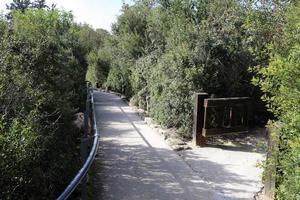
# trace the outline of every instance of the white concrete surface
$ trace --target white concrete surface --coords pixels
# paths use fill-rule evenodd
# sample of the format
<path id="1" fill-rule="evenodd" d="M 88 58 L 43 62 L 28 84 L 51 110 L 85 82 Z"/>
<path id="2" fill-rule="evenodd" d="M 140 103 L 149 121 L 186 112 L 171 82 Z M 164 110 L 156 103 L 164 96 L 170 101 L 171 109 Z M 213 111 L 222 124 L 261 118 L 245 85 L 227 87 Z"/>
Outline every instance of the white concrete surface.
<path id="1" fill-rule="evenodd" d="M 252 154 L 244 152 L 229 152 L 219 149 L 207 148 L 201 149 L 197 148 L 190 150 L 181 152 L 181 156 L 170 149 L 161 136 L 148 126 L 136 115 L 132 109 L 128 106 L 116 95 L 100 92 L 95 92 L 96 106 L 98 126 L 100 133 L 100 143 L 98 153 L 94 165 L 95 176 L 93 181 L 95 194 L 93 199 L 99 199 L 108 200 L 112 199 L 119 200 L 193 200 L 252 199 L 253 192 L 259 190 L 258 183 L 258 179 L 260 171 L 252 168 L 252 164 L 256 162 L 256 158 L 261 158 L 261 155 Z"/>
<path id="2" fill-rule="evenodd" d="M 245 199 L 253 199 L 254 195 L 262 188 L 261 179 L 262 169 L 256 165 L 264 159 L 264 154 L 231 150 L 226 150 L 219 148 L 204 147 L 206 148 L 192 148 L 194 149 L 178 152 L 191 168 L 199 174 L 201 178 L 212 185 L 214 193 L 223 198 L 220 199 L 232 200 Z"/>

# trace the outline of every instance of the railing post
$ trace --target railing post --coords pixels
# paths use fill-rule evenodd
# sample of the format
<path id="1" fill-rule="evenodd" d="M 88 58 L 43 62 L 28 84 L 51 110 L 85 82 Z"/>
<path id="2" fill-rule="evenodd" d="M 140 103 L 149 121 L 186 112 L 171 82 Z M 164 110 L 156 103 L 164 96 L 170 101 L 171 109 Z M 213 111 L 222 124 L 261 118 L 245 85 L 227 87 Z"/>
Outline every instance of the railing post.
<path id="1" fill-rule="evenodd" d="M 202 130 L 204 123 L 204 106 L 203 106 L 205 97 L 206 98 L 208 98 L 208 94 L 206 93 L 196 93 L 194 94 L 195 102 L 194 106 L 193 123 L 193 145 L 197 145 L 204 146 L 205 144 L 205 138 L 202 134 Z"/>

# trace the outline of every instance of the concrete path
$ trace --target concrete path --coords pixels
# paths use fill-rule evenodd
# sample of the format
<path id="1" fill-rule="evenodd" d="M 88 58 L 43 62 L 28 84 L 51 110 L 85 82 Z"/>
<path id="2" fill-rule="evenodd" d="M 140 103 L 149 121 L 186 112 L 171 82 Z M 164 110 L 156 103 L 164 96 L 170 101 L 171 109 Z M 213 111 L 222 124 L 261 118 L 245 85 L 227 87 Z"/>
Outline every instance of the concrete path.
<path id="1" fill-rule="evenodd" d="M 181 156 L 190 167 L 199 174 L 202 179 L 213 186 L 213 190 L 215 194 L 218 194 L 219 199 L 234 200 L 249 200 L 254 199 L 254 195 L 260 190 L 262 186 L 261 180 L 262 168 L 257 167 L 257 163 L 264 160 L 264 155 L 260 153 L 247 152 L 208 147 L 203 148 L 195 147 L 193 149 L 179 152 Z"/>
<path id="2" fill-rule="evenodd" d="M 176 152 L 172 151 L 159 134 L 144 123 L 135 113 L 132 109 L 128 106 L 117 96 L 112 94 L 101 92 L 95 92 L 96 109 L 98 126 L 100 133 L 100 141 L 98 154 L 95 160 L 94 167 L 95 176 L 93 182 L 95 194 L 93 199 L 99 199 L 108 200 L 112 199 L 119 200 L 216 200 L 233 199 L 250 199 L 248 195 L 236 196 L 230 199 L 230 193 L 221 190 L 222 182 L 226 184 L 232 180 L 239 181 L 239 176 L 235 176 L 231 173 L 227 181 L 223 174 L 219 179 L 218 175 L 227 171 L 220 165 L 214 166 L 218 173 L 216 174 L 213 170 L 209 170 L 213 163 L 204 163 L 205 169 L 204 168 L 205 176 L 201 167 L 201 156 L 197 157 L 197 153 L 187 152 L 182 158 Z M 231 185 L 223 188 L 235 189 L 235 184 L 230 183 Z M 210 176 L 213 176 L 213 181 L 208 180 Z M 241 180 L 246 185 L 247 180 Z M 218 180 L 219 185 L 214 184 Z"/>

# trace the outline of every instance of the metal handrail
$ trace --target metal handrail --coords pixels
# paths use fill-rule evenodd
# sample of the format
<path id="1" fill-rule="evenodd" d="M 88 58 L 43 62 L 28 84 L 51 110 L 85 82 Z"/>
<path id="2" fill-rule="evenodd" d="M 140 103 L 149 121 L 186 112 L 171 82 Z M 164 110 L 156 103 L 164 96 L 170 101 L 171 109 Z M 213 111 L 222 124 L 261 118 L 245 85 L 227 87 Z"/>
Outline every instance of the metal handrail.
<path id="1" fill-rule="evenodd" d="M 98 146 L 98 138 L 99 136 L 97 128 L 96 118 L 94 100 L 93 91 L 92 89 L 88 89 L 87 98 L 87 105 L 90 97 L 90 102 L 89 104 L 91 108 L 92 118 L 93 118 L 92 123 L 93 124 L 92 129 L 94 134 L 92 137 L 94 138 L 92 147 L 90 152 L 82 167 L 81 168 L 73 179 L 57 199 L 58 200 L 64 200 L 68 198 L 76 188 L 79 184 L 81 181 L 85 182 L 85 177 L 94 159 L 97 152 Z M 89 112 L 89 109 L 87 107 L 86 112 Z M 84 116 L 90 116 L 88 114 Z M 84 119 L 87 120 L 87 118 Z M 86 126 L 85 129 L 87 128 Z M 86 139 L 88 138 L 83 138 Z M 82 141 L 85 142 L 87 141 Z"/>

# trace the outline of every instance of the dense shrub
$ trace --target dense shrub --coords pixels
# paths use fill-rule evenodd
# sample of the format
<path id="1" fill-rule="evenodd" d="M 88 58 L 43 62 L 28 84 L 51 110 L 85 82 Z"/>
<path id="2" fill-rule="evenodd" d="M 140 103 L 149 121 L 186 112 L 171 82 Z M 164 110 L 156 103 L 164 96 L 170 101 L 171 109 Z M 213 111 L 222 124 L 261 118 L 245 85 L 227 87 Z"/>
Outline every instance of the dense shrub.
<path id="1" fill-rule="evenodd" d="M 271 41 L 272 36 L 262 44 L 258 39 L 265 33 L 257 29 L 251 19 L 259 13 L 263 15 L 273 12 L 265 8 L 264 3 L 260 7 L 256 7 L 249 1 L 243 3 L 235 0 L 225 1 L 210 1 L 204 0 L 182 1 L 178 0 L 166 1 L 136 1 L 132 6 L 124 5 L 122 12 L 113 28 L 113 40 L 111 40 L 110 67 L 106 84 L 111 89 L 124 93 L 129 97 L 134 96 L 136 104 L 141 107 L 148 110 L 150 115 L 158 122 L 167 127 L 176 127 L 182 137 L 191 137 L 193 102 L 192 104 L 193 92 L 206 92 L 216 97 L 241 96 L 249 96 L 259 101 L 260 95 L 259 90 L 251 84 L 252 73 L 247 68 L 261 64 L 265 64 L 269 54 L 258 54 L 259 50 L 266 49 L 267 43 Z M 273 18 L 266 20 L 261 17 L 256 23 L 268 24 L 270 30 L 276 22 Z"/>
<path id="2" fill-rule="evenodd" d="M 265 94 L 263 98 L 268 104 L 269 110 L 274 113 L 281 125 L 279 129 L 274 131 L 274 138 L 277 138 L 278 147 L 276 151 L 272 153 L 273 157 L 271 158 L 272 162 L 268 162 L 268 165 L 275 165 L 277 167 L 276 174 L 276 198 L 282 200 L 292 200 L 300 198 L 300 112 L 300 29 L 300 5 L 299 2 L 291 5 L 287 12 L 286 11 L 285 23 L 282 28 L 283 29 L 283 33 L 281 37 L 271 45 L 272 56 L 268 67 L 264 68 L 258 68 L 259 76 L 253 81 L 259 85 Z"/>
<path id="3" fill-rule="evenodd" d="M 100 86 L 103 86 L 106 81 L 108 74 L 111 62 L 110 53 L 108 49 L 104 47 L 102 47 L 98 49 L 95 49 L 88 54 L 87 59 L 88 63 L 87 80 L 91 82 L 95 86 L 97 82 Z"/>
<path id="4" fill-rule="evenodd" d="M 9 21 L 2 18 L 0 22 L 0 100 L 0 166 L 1 172 L 0 193 L 1 199 L 54 199 L 62 190 L 71 179 L 79 166 L 77 153 L 78 137 L 72 129 L 72 115 L 83 106 L 86 67 L 84 59 L 85 51 L 81 46 L 78 35 L 78 30 L 74 25 L 73 19 L 70 13 L 57 10 L 27 9 L 23 13 L 16 10 L 11 13 L 11 17 Z"/>
<path id="5" fill-rule="evenodd" d="M 86 79 L 91 82 L 95 86 L 97 82 L 101 87 L 105 83 L 108 73 L 110 66 L 111 61 L 110 50 L 110 46 L 108 45 L 110 37 L 110 35 L 106 30 L 100 29 L 95 30 L 87 25 L 82 25 L 78 27 L 79 29 L 79 35 L 80 41 L 86 49 L 87 54 L 86 59 L 88 66 L 87 74 L 86 75 Z"/>

